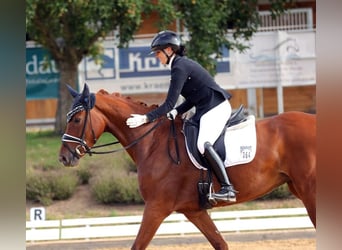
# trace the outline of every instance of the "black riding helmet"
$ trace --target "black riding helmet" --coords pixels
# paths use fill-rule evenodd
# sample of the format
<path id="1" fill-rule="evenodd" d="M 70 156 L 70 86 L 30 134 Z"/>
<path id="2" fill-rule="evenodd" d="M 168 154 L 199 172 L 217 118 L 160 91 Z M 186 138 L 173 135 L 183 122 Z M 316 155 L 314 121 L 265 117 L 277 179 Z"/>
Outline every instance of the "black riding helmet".
<path id="1" fill-rule="evenodd" d="M 151 45 L 151 53 L 156 52 L 154 51 L 162 50 L 168 47 L 170 47 L 175 51 L 173 52 L 177 52 L 177 51 L 181 45 L 181 44 L 180 40 L 175 32 L 167 30 L 165 30 L 158 33 L 157 34 L 153 39 Z"/>

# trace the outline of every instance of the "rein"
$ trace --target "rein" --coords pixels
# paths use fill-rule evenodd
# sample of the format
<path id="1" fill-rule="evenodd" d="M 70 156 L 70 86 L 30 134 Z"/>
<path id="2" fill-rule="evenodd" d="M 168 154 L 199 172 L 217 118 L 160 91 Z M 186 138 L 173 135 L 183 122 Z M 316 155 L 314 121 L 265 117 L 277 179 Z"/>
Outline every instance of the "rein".
<path id="1" fill-rule="evenodd" d="M 99 145 L 94 146 L 84 153 L 88 153 L 91 157 L 91 154 L 105 154 L 114 153 L 126 150 L 132 147 L 149 134 L 155 129 L 160 126 L 165 119 L 162 119 L 152 127 L 145 133 L 126 146 L 118 149 L 106 151 L 100 151 L 102 152 L 96 151 L 92 151 L 92 149 L 113 145 L 121 143 L 119 141 L 115 141 L 110 143 Z M 175 144 L 176 150 L 176 160 L 171 154 L 170 147 L 168 148 L 168 152 L 169 156 L 175 164 L 179 165 L 180 163 L 180 158 L 178 142 L 176 135 L 174 120 L 173 119 L 171 120 L 170 133 L 169 138 L 173 139 Z"/>
<path id="2" fill-rule="evenodd" d="M 84 155 L 88 153 L 90 157 L 93 154 L 106 154 L 113 153 L 129 149 L 135 145 L 154 130 L 161 125 L 164 119 L 159 120 L 159 122 L 154 125 L 145 133 L 126 146 L 121 148 L 112 150 L 99 152 L 100 151 L 93 151 L 92 149 L 104 147 L 120 143 L 118 140 L 113 142 L 100 145 L 93 146 L 92 148 L 88 146 L 86 141 L 84 139 L 86 127 L 88 122 L 88 117 L 90 121 L 91 130 L 94 140 L 94 144 L 96 143 L 96 139 L 94 131 L 92 126 L 90 110 L 94 107 L 95 101 L 95 96 L 90 95 L 93 98 L 88 98 L 86 105 L 82 104 L 77 106 L 73 109 L 67 114 L 67 122 L 70 122 L 71 118 L 77 113 L 85 109 L 86 113 L 85 119 L 82 130 L 81 137 L 78 137 L 64 133 L 62 137 L 62 142 L 67 149 L 75 156 L 73 157 L 79 158 Z M 179 148 L 177 139 L 175 125 L 173 117 L 171 120 L 170 132 L 169 137 L 175 141 L 176 153 L 176 160 L 171 154 L 170 146 L 168 143 L 168 150 L 169 156 L 175 164 L 179 165 L 180 163 Z M 71 147 L 65 142 L 79 143 L 73 151 Z"/>
<path id="3" fill-rule="evenodd" d="M 95 145 L 93 147 L 89 147 L 84 139 L 87 122 L 89 117 L 91 129 L 94 139 L 94 144 L 96 143 L 96 138 L 92 126 L 90 111 L 91 108 L 84 107 L 83 105 L 79 105 L 72 110 L 67 114 L 67 122 L 69 122 L 73 115 L 83 110 L 87 111 L 86 112 L 85 121 L 82 130 L 81 137 L 76 137 L 65 133 L 62 137 L 62 142 L 71 153 L 77 158 L 79 158 L 87 153 L 90 157 L 93 154 L 105 154 L 118 152 L 126 150 L 134 146 L 145 137 L 150 134 L 153 130 L 160 126 L 165 119 L 161 119 L 146 132 L 142 135 L 126 146 L 121 148 L 107 151 L 93 151 L 92 149 L 100 148 L 103 147 L 113 145 L 120 143 L 119 141 L 115 141 L 110 143 L 99 145 Z M 168 143 L 168 152 L 169 156 L 174 163 L 178 165 L 180 164 L 179 148 L 177 139 L 175 126 L 174 119 L 171 119 L 171 122 L 169 138 L 174 140 L 176 151 L 176 160 L 171 154 L 170 146 Z M 65 142 L 79 143 L 73 151 L 70 146 Z"/>
<path id="4" fill-rule="evenodd" d="M 172 116 L 171 120 L 171 124 L 170 129 L 169 139 L 173 139 L 174 141 L 175 146 L 176 150 L 176 156 L 177 158 L 175 160 L 171 154 L 171 152 L 169 144 L 168 145 L 168 152 L 169 156 L 175 164 L 179 165 L 180 163 L 180 158 L 178 142 L 176 132 L 174 119 Z"/>
<path id="5" fill-rule="evenodd" d="M 104 151 L 100 152 L 96 151 L 92 151 L 91 149 L 98 148 L 121 143 L 118 141 L 117 141 L 110 143 L 99 145 L 97 145 L 93 147 L 86 152 L 87 153 L 91 155 L 92 154 L 102 154 L 113 153 L 123 151 L 130 148 L 135 145 L 141 140 L 162 124 L 163 120 L 161 120 L 152 127 L 145 133 L 136 139 L 128 145 L 119 149 L 112 150 L 108 151 Z"/>

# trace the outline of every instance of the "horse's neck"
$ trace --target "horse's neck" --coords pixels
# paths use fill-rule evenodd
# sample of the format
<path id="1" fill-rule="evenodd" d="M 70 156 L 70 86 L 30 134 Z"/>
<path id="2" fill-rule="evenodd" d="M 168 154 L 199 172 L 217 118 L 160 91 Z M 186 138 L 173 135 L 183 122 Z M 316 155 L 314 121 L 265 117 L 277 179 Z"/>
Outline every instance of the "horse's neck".
<path id="1" fill-rule="evenodd" d="M 123 97 L 109 96 L 102 96 L 97 98 L 96 105 L 97 110 L 100 112 L 105 123 L 104 130 L 103 132 L 108 132 L 115 136 L 123 146 L 127 146 L 131 144 L 138 138 L 143 135 L 147 129 L 146 126 L 144 126 L 137 128 L 130 128 L 126 125 L 126 121 L 130 116 L 132 114 L 145 114 L 149 111 L 145 106 L 140 105 L 128 99 Z M 131 147 L 133 148 L 128 150 L 131 156 L 135 154 L 134 151 L 139 149 L 136 147 Z"/>

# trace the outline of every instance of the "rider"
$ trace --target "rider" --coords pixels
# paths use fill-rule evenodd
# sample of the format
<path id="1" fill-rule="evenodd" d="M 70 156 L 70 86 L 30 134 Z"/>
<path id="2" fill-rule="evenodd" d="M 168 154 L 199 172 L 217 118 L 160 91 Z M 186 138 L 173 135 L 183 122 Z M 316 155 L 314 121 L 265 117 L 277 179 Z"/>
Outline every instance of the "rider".
<path id="1" fill-rule="evenodd" d="M 216 83 L 211 75 L 201 65 L 185 56 L 185 46 L 181 44 L 179 39 L 175 32 L 167 30 L 158 33 L 153 39 L 151 46 L 151 53 L 154 53 L 161 63 L 171 69 L 171 77 L 170 84 L 166 99 L 163 104 L 145 115 L 135 114 L 131 114 L 131 117 L 127 119 L 126 123 L 130 128 L 134 128 L 153 120 L 166 114 L 169 118 L 174 117 L 178 114 L 182 114 L 194 107 L 196 111 L 192 119 L 199 123 L 199 131 L 197 147 L 199 151 L 205 158 L 213 170 L 221 185 L 220 191 L 214 194 L 214 198 L 228 202 L 236 202 L 235 190 L 233 186 L 230 182 L 226 173 L 224 164 L 213 147 L 214 142 L 217 140 L 231 114 L 231 106 L 229 102 L 231 95 L 223 89 Z M 175 106 L 180 94 L 184 97 L 185 101 L 176 107 Z"/>

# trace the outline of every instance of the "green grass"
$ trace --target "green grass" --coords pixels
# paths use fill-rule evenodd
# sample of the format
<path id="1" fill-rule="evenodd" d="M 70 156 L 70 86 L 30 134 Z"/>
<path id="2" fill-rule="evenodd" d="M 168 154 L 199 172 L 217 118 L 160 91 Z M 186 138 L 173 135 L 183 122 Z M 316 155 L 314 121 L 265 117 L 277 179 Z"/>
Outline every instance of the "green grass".
<path id="1" fill-rule="evenodd" d="M 52 168 L 56 168 L 60 166 L 60 164 L 58 161 L 58 153 L 61 143 L 61 137 L 56 135 L 51 131 L 43 131 L 41 132 L 30 132 L 26 133 L 26 168 L 31 167 L 35 168 L 37 167 L 41 167 L 45 169 Z"/>
<path id="2" fill-rule="evenodd" d="M 37 132 L 26 132 L 26 167 L 41 168 L 47 169 L 54 168 L 59 168 L 62 166 L 58 159 L 59 151 L 62 144 L 60 135 L 56 135 L 53 131 L 41 131 Z M 115 139 L 112 135 L 108 133 L 104 133 L 98 140 L 97 145 L 108 143 L 115 141 Z M 105 147 L 98 150 L 109 150 L 109 147 Z"/>
<path id="3" fill-rule="evenodd" d="M 44 205 L 48 205 L 52 204 L 53 200 L 66 199 L 72 196 L 75 190 L 75 177 L 78 185 L 90 185 L 93 192 L 96 192 L 96 184 L 95 180 L 103 180 L 112 175 L 119 175 L 128 176 L 129 172 L 136 167 L 126 152 L 122 151 L 108 154 L 93 154 L 92 156 L 86 155 L 79 162 L 78 166 L 70 168 L 66 168 L 58 160 L 59 152 L 62 144 L 60 135 L 56 135 L 53 131 L 41 131 L 39 132 L 26 132 L 26 198 L 32 201 L 36 201 Z M 104 133 L 98 140 L 97 145 L 101 145 L 117 141 L 110 133 Z M 116 144 L 97 149 L 95 151 L 107 151 L 115 149 L 122 148 L 121 144 Z M 129 190 L 133 188 L 128 182 L 123 183 L 128 186 L 125 190 Z M 133 180 L 137 183 L 137 178 Z M 106 191 L 110 193 L 110 190 Z"/>
<path id="4" fill-rule="evenodd" d="M 65 169 L 62 163 L 58 162 L 59 152 L 62 144 L 60 135 L 56 135 L 53 131 L 42 131 L 38 132 L 26 132 L 26 167 L 27 171 L 36 170 L 54 170 L 58 169 L 60 170 Z M 107 154 L 93 154 L 92 156 L 86 155 L 82 157 L 87 159 L 81 159 L 78 166 L 73 167 L 78 170 L 80 175 L 88 174 L 89 171 L 93 172 L 100 167 L 110 168 L 114 166 L 118 169 L 128 161 L 134 170 L 134 164 L 128 155 L 124 150 L 120 152 Z M 96 145 L 101 145 L 113 142 L 117 140 L 109 133 L 103 133 L 101 137 L 97 141 Z M 122 144 L 116 144 L 97 149 L 95 150 L 101 152 L 121 148 Z"/>

